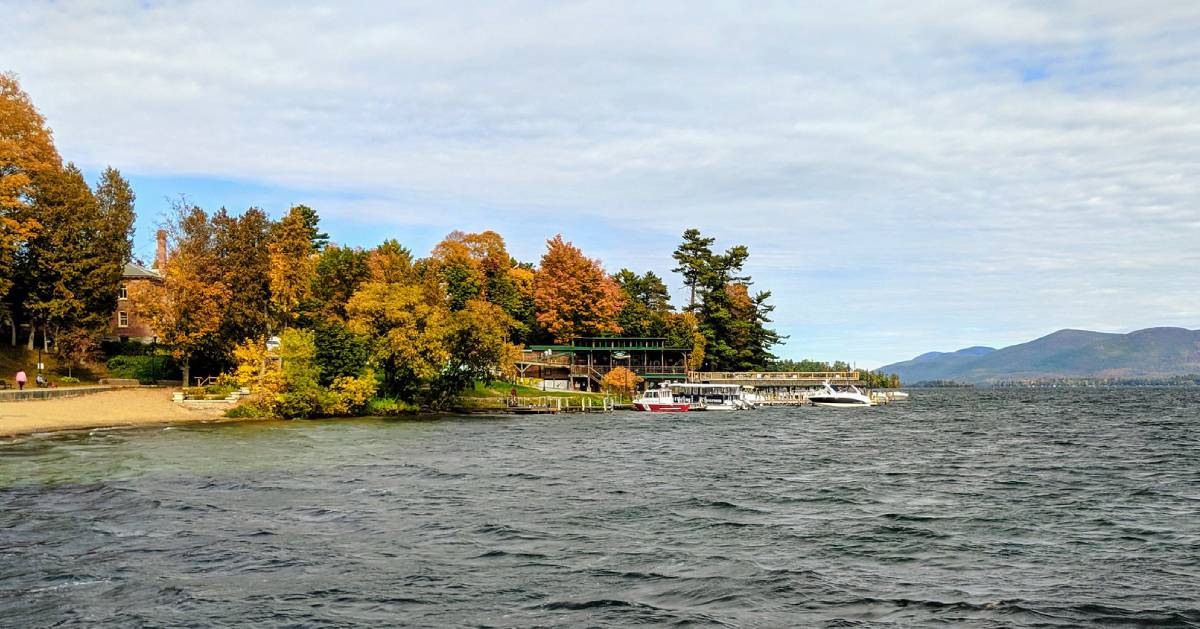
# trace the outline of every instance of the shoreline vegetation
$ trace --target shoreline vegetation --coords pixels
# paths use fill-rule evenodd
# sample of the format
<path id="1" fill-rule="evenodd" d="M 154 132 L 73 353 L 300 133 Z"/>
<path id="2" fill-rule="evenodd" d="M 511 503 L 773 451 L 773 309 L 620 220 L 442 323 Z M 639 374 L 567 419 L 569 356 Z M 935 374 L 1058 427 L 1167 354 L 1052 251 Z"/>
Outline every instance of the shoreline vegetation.
<path id="1" fill-rule="evenodd" d="M 392 238 L 370 248 L 342 246 L 321 230 L 317 211 L 297 204 L 276 220 L 256 206 L 237 213 L 223 207 L 208 212 L 181 196 L 172 201 L 165 221 L 166 251 L 147 281 L 122 283 L 123 266 L 132 259 L 135 192 L 116 169 L 107 168 L 92 189 L 74 164 L 62 162 L 45 121 L 11 74 L 0 74 L 0 320 L 9 329 L 9 344 L 54 356 L 68 371 L 100 364 L 144 383 L 180 378 L 186 387 L 204 375 L 202 396 L 245 387 L 252 395 L 229 416 L 294 418 L 405 414 L 449 409 L 472 395 L 481 382 L 517 380 L 515 364 L 527 344 L 564 344 L 583 336 L 661 337 L 672 347 L 688 348 L 690 370 L 745 371 L 780 368 L 770 350 L 785 338 L 770 328 L 770 291 L 758 291 L 744 269 L 750 253 L 744 245 L 715 250 L 715 239 L 688 228 L 671 256 L 688 297 L 685 306 L 674 308 L 666 282 L 652 271 L 620 270 L 612 274 L 560 234 L 549 238 L 540 261 L 513 259 L 500 233 L 452 231 L 423 258 Z M 102 348 L 121 287 L 127 306 L 158 335 L 155 344 L 136 348 L 126 341 Z M 603 384 L 608 393 L 630 395 L 639 382 L 631 377 Z"/>

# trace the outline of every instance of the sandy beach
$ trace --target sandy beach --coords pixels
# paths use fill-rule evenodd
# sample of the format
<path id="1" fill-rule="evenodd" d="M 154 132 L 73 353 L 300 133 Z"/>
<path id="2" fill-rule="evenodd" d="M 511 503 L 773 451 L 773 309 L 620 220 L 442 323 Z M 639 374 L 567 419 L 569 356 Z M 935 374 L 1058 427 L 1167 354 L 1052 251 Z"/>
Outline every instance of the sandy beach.
<path id="1" fill-rule="evenodd" d="M 218 421 L 223 419 L 223 410 L 194 410 L 181 407 L 172 401 L 170 389 L 133 388 L 60 399 L 0 402 L 0 437 L 11 437 L 24 434 L 105 427 L 186 423 Z"/>

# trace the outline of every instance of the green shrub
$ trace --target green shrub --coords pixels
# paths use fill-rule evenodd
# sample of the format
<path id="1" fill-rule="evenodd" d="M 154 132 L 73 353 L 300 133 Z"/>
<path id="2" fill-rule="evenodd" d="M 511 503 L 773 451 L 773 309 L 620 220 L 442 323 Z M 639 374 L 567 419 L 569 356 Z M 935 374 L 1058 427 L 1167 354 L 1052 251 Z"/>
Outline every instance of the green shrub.
<path id="1" fill-rule="evenodd" d="M 58 379 L 60 384 L 69 385 L 80 384 L 80 379 L 75 377 L 69 376 L 65 376 Z"/>
<path id="2" fill-rule="evenodd" d="M 110 359 L 107 364 L 109 372 L 114 378 L 136 379 L 143 384 L 153 384 L 161 380 L 171 380 L 180 378 L 180 372 L 172 357 L 165 355 L 120 355 Z"/>
<path id="3" fill-rule="evenodd" d="M 258 405 L 253 403 L 245 403 L 231 409 L 226 412 L 226 417 L 231 418 L 258 418 L 267 417 L 268 413 Z"/>
<path id="4" fill-rule="evenodd" d="M 152 355 L 156 353 L 161 349 L 158 345 L 151 343 L 143 343 L 131 340 L 121 341 L 107 340 L 100 342 L 100 349 L 106 357 L 114 357 L 122 355 L 127 356 L 137 356 Z"/>
<path id="5" fill-rule="evenodd" d="M 371 416 L 395 416 L 415 413 L 419 411 L 419 407 L 399 399 L 386 397 L 377 397 L 370 400 L 367 404 L 365 410 L 365 414 Z"/>

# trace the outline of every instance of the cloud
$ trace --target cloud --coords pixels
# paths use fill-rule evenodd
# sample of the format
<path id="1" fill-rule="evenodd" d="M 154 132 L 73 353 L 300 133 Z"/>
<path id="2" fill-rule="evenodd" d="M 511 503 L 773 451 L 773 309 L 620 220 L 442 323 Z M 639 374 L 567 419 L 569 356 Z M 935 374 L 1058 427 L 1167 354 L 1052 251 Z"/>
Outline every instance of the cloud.
<path id="1" fill-rule="evenodd" d="M 310 193 L 333 228 L 369 224 L 396 231 L 485 224 L 507 233 L 516 252 L 535 258 L 544 237 L 562 231 L 613 266 L 632 265 L 670 271 L 669 252 L 685 225 L 751 246 L 751 273 L 774 294 L 777 322 L 793 336 L 782 353 L 882 364 L 954 342 L 1004 344 L 1061 327 L 1175 325 L 1200 327 L 1194 269 L 1200 261 L 1200 124 L 1200 9 L 1192 2 L 1157 2 L 1153 10 L 1118 2 L 962 3 L 855 3 L 832 9 L 771 2 L 706 6 L 691 3 L 511 2 L 453 8 L 440 3 L 305 5 L 211 2 L 17 4 L 6 9 L 0 53 L 50 120 L 62 153 L 90 167 L 108 163 L 145 177 L 233 180 Z"/>

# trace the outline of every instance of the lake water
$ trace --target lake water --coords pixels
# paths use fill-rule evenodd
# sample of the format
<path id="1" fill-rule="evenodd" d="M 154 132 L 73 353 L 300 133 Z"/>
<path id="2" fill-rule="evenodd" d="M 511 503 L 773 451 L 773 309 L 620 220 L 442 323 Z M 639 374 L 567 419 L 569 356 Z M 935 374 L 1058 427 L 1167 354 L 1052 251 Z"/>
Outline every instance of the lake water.
<path id="1" fill-rule="evenodd" d="M 33 438 L 0 445 L 0 626 L 504 626 L 625 625 L 1053 627 L 1087 625 L 1200 626 L 1200 389 L 1059 390 L 914 390 L 911 402 L 869 409 L 777 409 L 743 413 L 635 414 L 259 423 L 114 431 Z"/>

